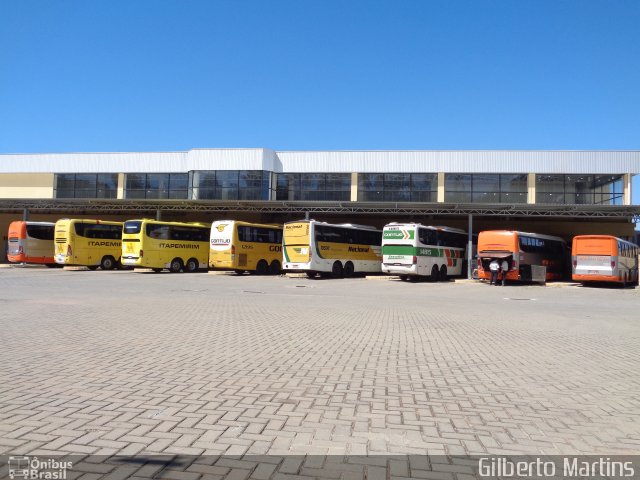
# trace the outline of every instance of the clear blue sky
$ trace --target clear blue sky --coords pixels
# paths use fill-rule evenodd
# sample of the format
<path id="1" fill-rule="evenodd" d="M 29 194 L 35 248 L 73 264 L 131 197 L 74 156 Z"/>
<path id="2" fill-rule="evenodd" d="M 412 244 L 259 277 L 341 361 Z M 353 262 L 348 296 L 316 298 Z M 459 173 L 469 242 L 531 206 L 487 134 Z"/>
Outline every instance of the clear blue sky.
<path id="1" fill-rule="evenodd" d="M 537 0 L 451 1 L 345 1 L 278 0 L 270 1 L 56 1 L 0 0 L 0 153 L 90 151 L 156 151 L 214 147 L 267 147 L 277 149 L 640 149 L 640 1 Z M 636 180 L 635 202 L 640 201 L 640 186 Z"/>

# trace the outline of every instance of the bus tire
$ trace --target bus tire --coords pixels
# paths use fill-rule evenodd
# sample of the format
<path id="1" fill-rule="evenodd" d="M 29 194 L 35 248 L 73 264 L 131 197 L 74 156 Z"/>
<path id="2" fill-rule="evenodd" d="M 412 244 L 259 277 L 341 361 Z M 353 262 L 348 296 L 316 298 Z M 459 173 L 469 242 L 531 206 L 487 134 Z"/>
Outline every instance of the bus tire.
<path id="1" fill-rule="evenodd" d="M 162 272 L 164 270 L 161 268 L 153 268 L 153 270 L 152 268 L 153 272 L 158 273 Z"/>
<path id="2" fill-rule="evenodd" d="M 399 275 L 400 280 L 403 281 L 407 281 L 408 279 L 408 275 Z"/>
<path id="3" fill-rule="evenodd" d="M 342 265 L 339 261 L 335 261 L 332 267 L 331 276 L 334 278 L 342 278 L 344 273 Z"/>
<path id="4" fill-rule="evenodd" d="M 430 279 L 433 282 L 437 282 L 439 279 L 439 270 L 437 265 L 433 265 L 431 272 Z"/>
<path id="5" fill-rule="evenodd" d="M 179 258 L 175 258 L 171 261 L 169 269 L 171 273 L 177 273 L 181 272 L 183 267 L 183 263 L 181 259 Z"/>
<path id="6" fill-rule="evenodd" d="M 281 265 L 279 261 L 277 260 L 273 260 L 270 265 L 269 268 L 269 273 L 273 275 L 279 275 L 281 272 Z"/>
<path id="7" fill-rule="evenodd" d="M 112 270 L 116 267 L 116 263 L 115 259 L 111 256 L 108 255 L 103 257 L 101 261 L 100 266 L 102 270 Z"/>
<path id="8" fill-rule="evenodd" d="M 194 273 L 195 272 L 199 269 L 199 264 L 198 260 L 194 258 L 189 258 L 185 266 L 185 268 L 186 272 L 190 273 Z"/>
<path id="9" fill-rule="evenodd" d="M 354 275 L 355 271 L 353 263 L 351 261 L 347 261 L 344 267 L 344 277 L 347 278 L 351 277 Z"/>
<path id="10" fill-rule="evenodd" d="M 306 271 L 306 276 L 310 279 L 314 279 L 316 277 L 317 273 L 314 271 Z"/>
<path id="11" fill-rule="evenodd" d="M 256 274 L 259 275 L 265 275 L 269 272 L 269 267 L 266 261 L 264 260 L 259 260 L 256 266 Z"/>
<path id="12" fill-rule="evenodd" d="M 449 281 L 448 280 L 447 271 L 447 267 L 444 265 L 442 265 L 440 269 L 439 276 L 439 280 L 443 282 Z"/>

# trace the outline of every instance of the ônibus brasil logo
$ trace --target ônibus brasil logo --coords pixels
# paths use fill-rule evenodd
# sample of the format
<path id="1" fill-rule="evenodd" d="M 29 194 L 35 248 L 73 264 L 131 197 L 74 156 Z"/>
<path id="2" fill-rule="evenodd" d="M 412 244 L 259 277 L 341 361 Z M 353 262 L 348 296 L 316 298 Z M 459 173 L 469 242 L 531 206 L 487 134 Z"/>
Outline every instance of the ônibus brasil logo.
<path id="1" fill-rule="evenodd" d="M 397 240 L 401 239 L 405 240 L 410 239 L 414 239 L 414 230 L 403 230 L 399 229 L 397 230 L 385 230 L 383 233 L 383 239 Z"/>
<path id="2" fill-rule="evenodd" d="M 49 458 L 45 459 L 39 459 L 38 457 L 18 456 L 12 456 L 8 457 L 9 475 L 10 480 L 17 479 L 40 480 L 63 480 L 67 478 L 67 470 L 73 469 L 73 462 L 69 461 L 61 461 Z"/>

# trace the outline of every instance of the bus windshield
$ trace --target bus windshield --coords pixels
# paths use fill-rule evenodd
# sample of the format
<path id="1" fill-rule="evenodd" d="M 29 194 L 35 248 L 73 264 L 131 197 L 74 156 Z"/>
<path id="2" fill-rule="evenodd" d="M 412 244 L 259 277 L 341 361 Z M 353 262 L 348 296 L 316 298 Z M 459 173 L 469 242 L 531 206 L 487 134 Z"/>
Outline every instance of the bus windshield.
<path id="1" fill-rule="evenodd" d="M 133 220 L 135 221 L 125 221 L 123 229 L 123 233 L 128 234 L 136 234 L 140 233 L 141 229 L 142 222 L 138 220 Z"/>

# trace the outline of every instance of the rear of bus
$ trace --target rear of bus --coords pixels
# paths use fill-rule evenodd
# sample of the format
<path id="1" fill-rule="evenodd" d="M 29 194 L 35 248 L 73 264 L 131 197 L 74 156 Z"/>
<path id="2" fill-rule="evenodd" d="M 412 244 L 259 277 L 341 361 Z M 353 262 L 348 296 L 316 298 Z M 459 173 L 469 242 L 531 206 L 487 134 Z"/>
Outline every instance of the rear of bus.
<path id="1" fill-rule="evenodd" d="M 144 259 L 143 255 L 144 251 L 144 237 L 143 230 L 145 220 L 130 220 L 124 222 L 123 227 L 121 261 L 124 266 L 139 267 L 144 267 Z"/>
<path id="2" fill-rule="evenodd" d="M 582 235 L 574 237 L 572 245 L 572 279 L 579 282 L 592 281 L 622 282 L 625 280 L 620 276 L 618 249 L 618 243 L 615 237 L 604 235 Z"/>
<path id="3" fill-rule="evenodd" d="M 26 262 L 25 246 L 26 242 L 26 221 L 15 221 L 10 223 L 8 231 L 8 242 L 7 257 L 9 262 L 18 263 L 22 263 Z"/>
<path id="4" fill-rule="evenodd" d="M 295 271 L 303 270 L 312 271 L 312 246 L 311 241 L 313 237 L 313 224 L 309 221 L 297 221 L 284 224 L 283 241 L 284 270 Z"/>
<path id="5" fill-rule="evenodd" d="M 230 269 L 228 270 L 238 269 L 238 263 L 236 255 L 235 246 L 236 233 L 234 221 L 216 221 L 212 223 L 210 237 L 209 266 L 212 269 Z"/>
<path id="6" fill-rule="evenodd" d="M 49 266 L 55 266 L 54 255 L 54 224 L 49 222 L 40 222 L 21 221 L 17 222 L 12 222 L 9 228 L 8 260 L 12 262 L 20 262 L 38 264 L 45 264 Z"/>
<path id="7" fill-rule="evenodd" d="M 417 228 L 416 224 L 400 224 L 395 223 L 386 225 L 383 229 L 382 242 L 382 272 L 394 275 L 418 275 L 417 248 Z"/>
<path id="8" fill-rule="evenodd" d="M 55 223 L 55 260 L 57 264 L 65 265 L 86 266 L 93 269 L 99 267 L 105 270 L 110 270 L 118 267 L 121 255 L 122 222 L 118 222 L 84 219 L 62 219 Z"/>
<path id="9" fill-rule="evenodd" d="M 506 276 L 507 280 L 520 280 L 519 267 L 519 249 L 518 232 L 513 231 L 495 230 L 493 231 L 481 231 L 478 237 L 478 278 L 489 280 L 491 276 L 489 265 L 493 259 L 501 260 L 507 260 L 510 266 Z"/>

